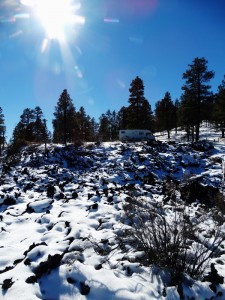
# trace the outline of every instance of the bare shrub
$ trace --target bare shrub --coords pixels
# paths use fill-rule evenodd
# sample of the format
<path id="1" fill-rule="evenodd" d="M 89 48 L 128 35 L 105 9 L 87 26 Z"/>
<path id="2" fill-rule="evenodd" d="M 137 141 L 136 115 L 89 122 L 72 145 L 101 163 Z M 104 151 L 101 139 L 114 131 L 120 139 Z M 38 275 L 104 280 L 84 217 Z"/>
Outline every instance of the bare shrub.
<path id="1" fill-rule="evenodd" d="M 205 237 L 200 233 L 199 229 L 200 219 L 194 225 L 191 221 L 186 211 L 184 206 L 173 207 L 173 211 L 168 216 L 162 208 L 156 206 L 154 207 L 148 203 L 130 197 L 127 204 L 124 208 L 125 212 L 125 217 L 124 221 L 131 226 L 124 233 L 122 240 L 123 244 L 130 245 L 134 250 L 143 251 L 145 254 L 141 261 L 145 265 L 155 265 L 160 268 L 165 269 L 169 272 L 171 280 L 171 284 L 179 284 L 182 279 L 184 272 L 193 278 L 200 278 L 203 274 L 212 257 L 218 254 L 219 246 L 225 238 L 218 226 L 215 226 L 213 235 Z"/>

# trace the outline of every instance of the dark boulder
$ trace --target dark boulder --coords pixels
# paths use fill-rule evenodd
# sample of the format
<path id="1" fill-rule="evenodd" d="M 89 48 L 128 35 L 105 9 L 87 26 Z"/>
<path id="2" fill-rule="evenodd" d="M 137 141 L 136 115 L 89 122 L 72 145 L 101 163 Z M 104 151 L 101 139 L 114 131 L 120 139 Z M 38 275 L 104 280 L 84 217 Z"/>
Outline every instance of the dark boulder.
<path id="1" fill-rule="evenodd" d="M 216 205 L 215 200 L 219 198 L 220 198 L 220 191 L 218 188 L 208 185 L 203 185 L 201 182 L 201 178 L 195 178 L 190 180 L 186 183 L 181 185 L 180 188 L 181 198 L 188 203 L 192 203 L 196 201 L 200 201 L 203 204 L 207 205 L 209 207 L 213 207 L 211 206 Z"/>
<path id="2" fill-rule="evenodd" d="M 80 282 L 80 293 L 83 295 L 88 295 L 90 291 L 90 287 L 86 284 L 84 282 Z"/>
<path id="3" fill-rule="evenodd" d="M 12 278 L 8 279 L 6 279 L 4 280 L 2 285 L 2 289 L 5 290 L 9 289 L 13 284 L 14 282 L 13 283 Z"/>

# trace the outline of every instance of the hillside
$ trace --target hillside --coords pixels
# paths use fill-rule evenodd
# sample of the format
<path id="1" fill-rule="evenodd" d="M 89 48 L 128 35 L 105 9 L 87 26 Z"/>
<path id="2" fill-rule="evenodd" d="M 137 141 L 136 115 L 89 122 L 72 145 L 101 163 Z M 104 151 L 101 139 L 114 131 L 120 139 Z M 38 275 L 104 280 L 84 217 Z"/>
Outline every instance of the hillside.
<path id="1" fill-rule="evenodd" d="M 48 145 L 48 154 L 44 154 L 44 146 L 36 146 L 28 147 L 22 151 L 16 164 L 4 163 L 2 167 L 0 194 L 0 298 L 7 300 L 35 300 L 39 299 L 50 300 L 82 299 L 99 300 L 121 299 L 125 300 L 136 299 L 142 300 L 153 299 L 225 299 L 225 263 L 224 238 L 225 230 L 224 215 L 225 209 L 223 193 L 224 187 L 224 162 L 225 144 L 215 139 L 193 143 L 162 142 L 158 140 L 150 144 L 142 143 L 125 144 L 121 143 L 104 143 L 100 145 L 89 145 L 78 148 L 69 147 L 64 148 L 59 145 Z M 136 218 L 140 213 L 150 208 L 149 215 L 153 212 L 155 220 L 160 217 L 169 224 L 179 220 L 178 215 L 183 209 L 191 227 L 196 229 L 188 239 L 188 253 L 194 258 L 188 263 L 193 264 L 195 253 L 207 254 L 212 253 L 206 263 L 204 273 L 192 277 L 185 275 L 177 282 L 172 280 L 168 270 L 156 265 L 134 238 L 136 233 L 144 232 L 153 219 L 147 217 L 143 224 L 143 232 Z M 179 232 L 180 224 L 176 223 Z"/>

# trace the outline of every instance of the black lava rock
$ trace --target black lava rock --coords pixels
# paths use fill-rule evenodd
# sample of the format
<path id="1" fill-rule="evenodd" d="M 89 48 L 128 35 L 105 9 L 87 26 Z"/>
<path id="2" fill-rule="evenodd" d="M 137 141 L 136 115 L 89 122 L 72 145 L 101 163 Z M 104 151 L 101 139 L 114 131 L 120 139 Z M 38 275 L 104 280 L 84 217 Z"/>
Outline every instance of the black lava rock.
<path id="1" fill-rule="evenodd" d="M 80 282 L 80 293 L 83 295 L 88 295 L 90 291 L 90 287 L 86 284 L 84 282 Z"/>

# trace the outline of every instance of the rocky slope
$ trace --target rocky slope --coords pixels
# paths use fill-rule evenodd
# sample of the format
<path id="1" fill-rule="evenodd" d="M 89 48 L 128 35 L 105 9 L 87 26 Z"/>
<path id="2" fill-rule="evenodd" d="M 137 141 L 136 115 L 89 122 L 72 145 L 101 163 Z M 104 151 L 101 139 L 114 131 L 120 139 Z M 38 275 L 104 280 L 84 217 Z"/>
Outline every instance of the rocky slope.
<path id="1" fill-rule="evenodd" d="M 221 233 L 225 230 L 223 215 L 225 211 L 223 198 L 224 180 L 224 144 L 213 142 L 203 142 L 184 144 L 173 142 L 169 143 L 156 141 L 150 144 L 142 143 L 125 144 L 121 143 L 104 143 L 100 145 L 88 145 L 78 148 L 70 147 L 64 148 L 58 145 L 48 145 L 48 154 L 44 154 L 44 146 L 30 146 L 22 151 L 16 164 L 2 163 L 0 194 L 0 299 L 43 299 L 47 300 L 84 299 L 183 299 L 222 299 L 225 295 L 225 285 L 223 284 L 225 256 L 224 251 L 225 242 L 221 242 L 217 252 L 209 262 L 204 274 L 197 279 L 182 283 L 179 287 L 171 284 L 162 273 L 143 261 L 143 253 L 136 248 L 120 242 L 125 230 L 133 226 L 126 221 L 127 207 L 130 199 L 135 198 L 149 203 L 154 207 L 159 207 L 169 220 L 175 215 L 177 202 L 185 206 L 192 221 L 204 215 L 205 217 L 200 225 L 202 237 L 207 235 L 216 222 L 220 225 Z M 208 240 L 209 244 L 213 238 L 213 232 Z M 213 282 L 212 277 L 218 279 Z"/>

